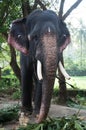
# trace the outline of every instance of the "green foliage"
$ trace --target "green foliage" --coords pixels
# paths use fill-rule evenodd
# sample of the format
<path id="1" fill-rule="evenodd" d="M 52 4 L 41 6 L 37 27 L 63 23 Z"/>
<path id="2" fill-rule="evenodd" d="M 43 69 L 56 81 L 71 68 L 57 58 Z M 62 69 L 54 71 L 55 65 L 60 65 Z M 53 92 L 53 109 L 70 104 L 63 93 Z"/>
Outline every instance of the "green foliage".
<path id="1" fill-rule="evenodd" d="M 86 52 L 86 43 L 85 45 L 86 41 L 86 34 L 85 36 L 86 32 L 86 26 L 82 21 L 82 19 L 81 19 L 78 21 L 79 23 L 78 27 L 72 27 L 74 26 L 70 24 L 69 28 L 70 30 L 72 44 L 71 42 L 70 46 L 68 46 L 67 51 L 65 54 L 64 58 L 65 60 L 65 68 L 67 69 L 68 73 L 72 75 L 73 76 L 86 76 L 86 56 L 85 58 Z"/>
<path id="2" fill-rule="evenodd" d="M 85 130 L 86 128 L 86 122 L 84 123 L 77 118 L 77 115 L 74 115 L 72 116 L 68 118 L 69 117 L 55 118 L 50 118 L 50 117 L 42 123 L 40 124 L 28 124 L 28 126 L 26 127 L 21 127 L 17 130 Z"/>
<path id="3" fill-rule="evenodd" d="M 10 98 L 14 99 L 12 100 L 20 99 L 21 92 L 20 91 L 20 83 L 16 76 L 15 76 L 13 72 L 9 66 L 8 66 L 4 68 L 2 72 L 2 78 L 0 80 L 0 93 L 3 94 L 4 92 L 4 95 L 10 95 L 11 94 Z"/>
<path id="4" fill-rule="evenodd" d="M 0 43 L 6 42 L 3 36 L 0 34 Z M 1 49 L 1 43 L 0 45 L 0 51 Z"/>
<path id="5" fill-rule="evenodd" d="M 21 93 L 20 95 L 21 91 L 20 93 L 20 82 L 19 81 L 10 69 L 6 69 L 3 71 L 3 75 L 0 81 L 0 93 L 5 93 L 3 94 L 9 95 L 11 93 L 12 96 L 10 97 L 15 100 L 20 98 Z"/>
<path id="6" fill-rule="evenodd" d="M 17 87 L 19 86 L 19 82 L 17 78 L 15 76 L 13 77 L 10 76 L 6 78 L 7 77 L 5 77 L 0 80 L 0 89 L 12 88 Z"/>
<path id="7" fill-rule="evenodd" d="M 65 67 L 68 73 L 72 76 L 77 76 L 75 75 L 80 76 L 86 76 L 86 65 L 85 67 L 86 62 L 84 59 L 84 64 L 83 62 L 81 66 L 81 61 L 79 58 L 78 61 L 76 59 L 75 61 L 72 59 L 68 57 L 69 58 L 65 58 Z"/>
<path id="8" fill-rule="evenodd" d="M 19 106 L 12 106 L 14 107 L 3 108 L 5 109 L 0 109 L 0 124 L 2 124 L 13 120 L 17 120 L 18 118 Z"/>
<path id="9" fill-rule="evenodd" d="M 76 97 L 77 103 L 80 103 L 78 104 L 82 105 L 86 106 L 86 97 L 84 96 L 77 95 Z"/>
<path id="10" fill-rule="evenodd" d="M 13 77 L 10 78 L 9 76 L 8 78 L 4 78 L 0 80 L 0 94 L 3 94 L 4 92 L 4 95 L 10 95 L 11 94 L 10 98 L 14 100 L 20 99 L 21 93 L 20 89 L 20 85 L 19 81 L 16 77 L 12 78 Z"/>
<path id="11" fill-rule="evenodd" d="M 67 102 L 67 106 L 79 109 L 80 112 L 81 109 L 86 110 L 86 98 L 85 97 L 77 98 L 77 96 L 74 98 L 68 98 Z M 83 102 L 82 103 L 82 101 L 83 101 Z"/>
<path id="12" fill-rule="evenodd" d="M 10 23 L 15 19 L 16 19 L 21 16 L 21 5 L 20 7 L 21 3 L 20 0 L 16 1 L 18 0 L 13 1 L 15 0 L 2 0 L 4 1 L 0 2 L 0 20 L 1 18 L 0 22 L 1 28 L 0 29 L 0 33 L 4 33 L 8 31 Z"/>
<path id="13" fill-rule="evenodd" d="M 9 67 L 10 69 L 10 66 L 8 66 L 10 61 L 10 54 L 9 47 L 8 47 L 6 42 L 4 41 L 5 40 L 0 38 L 0 40 L 3 40 L 2 44 L 0 44 L 0 67 L 2 68 L 7 67 L 5 68 Z M 2 71 L 3 71 L 3 70 L 2 69 Z"/>
<path id="14" fill-rule="evenodd" d="M 21 94 L 20 89 L 17 89 L 16 92 L 15 91 L 12 95 L 12 99 L 17 100 L 15 99 L 20 99 Z"/>
<path id="15" fill-rule="evenodd" d="M 11 67 L 8 65 L 2 69 L 2 72 L 1 72 L 2 74 L 1 74 L 1 82 L 3 82 L 3 85 L 5 83 L 5 86 L 7 86 L 8 87 L 9 86 L 9 87 L 12 87 L 13 86 L 14 87 L 18 86 L 19 85 L 19 82 L 16 76 L 14 75 L 14 72 L 12 71 Z M 4 85 L 3 86 L 4 86 Z"/>

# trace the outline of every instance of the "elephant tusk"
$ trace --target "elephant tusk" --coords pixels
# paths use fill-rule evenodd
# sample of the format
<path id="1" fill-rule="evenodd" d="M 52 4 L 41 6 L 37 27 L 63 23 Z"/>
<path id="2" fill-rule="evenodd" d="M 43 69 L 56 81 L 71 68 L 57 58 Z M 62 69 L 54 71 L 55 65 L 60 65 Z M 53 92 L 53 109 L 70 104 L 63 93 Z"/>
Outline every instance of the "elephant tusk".
<path id="1" fill-rule="evenodd" d="M 31 38 L 30 33 L 28 36 L 28 39 L 30 42 Z"/>
<path id="2" fill-rule="evenodd" d="M 61 72 L 65 78 L 69 80 L 70 78 L 70 77 L 64 68 L 60 60 L 59 62 L 59 67 Z"/>
<path id="3" fill-rule="evenodd" d="M 40 61 L 38 59 L 37 64 L 37 75 L 39 80 L 42 80 L 43 79 L 42 74 L 42 65 Z"/>

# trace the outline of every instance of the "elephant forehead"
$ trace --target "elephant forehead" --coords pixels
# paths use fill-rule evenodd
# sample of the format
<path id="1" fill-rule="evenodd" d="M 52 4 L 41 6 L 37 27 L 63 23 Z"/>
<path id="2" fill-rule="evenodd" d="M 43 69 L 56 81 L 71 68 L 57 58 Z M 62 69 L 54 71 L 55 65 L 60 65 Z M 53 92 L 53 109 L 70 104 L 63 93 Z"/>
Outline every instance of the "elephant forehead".
<path id="1" fill-rule="evenodd" d="M 54 44 L 52 43 L 56 43 L 56 35 L 55 34 L 51 34 L 50 32 L 46 34 L 44 34 L 44 36 L 42 38 L 42 42 L 44 43 L 51 43 L 48 45 Z M 48 44 L 46 44 L 46 45 L 47 45 Z"/>
<path id="2" fill-rule="evenodd" d="M 56 52 L 57 43 L 57 39 L 55 34 L 47 33 L 49 34 L 45 34 L 42 38 L 42 43 L 45 49 L 46 53 L 52 53 L 52 56 L 54 52 L 55 54 L 54 49 Z M 49 50 L 48 52 L 46 51 Z"/>

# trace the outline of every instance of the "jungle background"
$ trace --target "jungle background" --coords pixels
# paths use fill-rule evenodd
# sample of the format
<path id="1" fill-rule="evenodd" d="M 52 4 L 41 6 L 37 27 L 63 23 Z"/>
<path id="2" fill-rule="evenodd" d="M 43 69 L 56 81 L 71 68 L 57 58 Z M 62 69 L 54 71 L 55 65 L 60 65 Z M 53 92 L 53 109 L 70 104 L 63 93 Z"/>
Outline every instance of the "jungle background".
<path id="1" fill-rule="evenodd" d="M 86 96 L 85 89 L 86 91 L 86 19 L 84 15 L 85 15 L 86 7 L 86 1 L 84 0 L 73 0 L 72 2 L 68 2 L 68 0 L 17 0 L 0 0 L 0 94 L 1 92 L 0 97 L 5 96 L 5 94 L 10 94 L 10 97 L 14 99 L 20 98 L 20 83 L 21 79 L 20 70 L 20 53 L 10 46 L 8 46 L 7 40 L 10 27 L 10 23 L 11 24 L 13 20 L 23 17 L 25 17 L 35 9 L 40 8 L 44 10 L 49 9 L 51 9 L 55 11 L 59 16 L 61 18 L 66 22 L 67 26 L 69 29 L 71 36 L 71 42 L 68 46 L 64 51 L 62 57 L 62 61 L 67 71 L 71 77 L 71 81 L 66 81 L 62 75 L 58 70 L 58 75 L 60 79 L 56 79 L 54 87 L 55 92 L 55 96 L 57 96 L 60 103 L 66 103 L 68 98 L 68 90 L 73 90 L 75 91 L 75 95 L 76 97 L 79 93 L 79 96 Z"/>

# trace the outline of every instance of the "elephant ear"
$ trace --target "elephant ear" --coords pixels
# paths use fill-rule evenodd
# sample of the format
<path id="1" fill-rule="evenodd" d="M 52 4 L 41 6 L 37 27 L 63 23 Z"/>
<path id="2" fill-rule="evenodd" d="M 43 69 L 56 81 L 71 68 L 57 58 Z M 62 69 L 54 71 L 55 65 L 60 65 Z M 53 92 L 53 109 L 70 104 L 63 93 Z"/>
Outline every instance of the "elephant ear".
<path id="1" fill-rule="evenodd" d="M 27 37 L 26 36 L 26 18 L 21 18 L 23 19 L 18 19 L 12 22 L 10 29 L 10 31 L 8 37 L 8 42 L 10 45 L 23 53 L 27 54 L 28 52 L 29 46 L 29 42 Z"/>
<path id="2" fill-rule="evenodd" d="M 59 44 L 60 52 L 62 52 L 67 46 L 71 41 L 70 36 L 70 35 L 69 31 L 65 23 L 60 19 L 59 22 L 60 33 L 59 40 Z"/>

